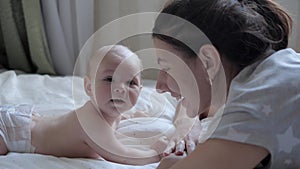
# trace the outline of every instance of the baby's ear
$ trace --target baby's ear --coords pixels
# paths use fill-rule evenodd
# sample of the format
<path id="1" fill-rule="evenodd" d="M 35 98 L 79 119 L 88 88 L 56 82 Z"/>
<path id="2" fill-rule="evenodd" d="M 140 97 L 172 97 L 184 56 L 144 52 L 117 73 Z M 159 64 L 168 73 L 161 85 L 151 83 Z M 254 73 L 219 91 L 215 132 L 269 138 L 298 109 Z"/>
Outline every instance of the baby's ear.
<path id="1" fill-rule="evenodd" d="M 91 90 L 91 82 L 89 77 L 87 76 L 85 76 L 84 79 L 84 87 L 85 91 L 88 96 L 91 96 L 92 91 Z"/>

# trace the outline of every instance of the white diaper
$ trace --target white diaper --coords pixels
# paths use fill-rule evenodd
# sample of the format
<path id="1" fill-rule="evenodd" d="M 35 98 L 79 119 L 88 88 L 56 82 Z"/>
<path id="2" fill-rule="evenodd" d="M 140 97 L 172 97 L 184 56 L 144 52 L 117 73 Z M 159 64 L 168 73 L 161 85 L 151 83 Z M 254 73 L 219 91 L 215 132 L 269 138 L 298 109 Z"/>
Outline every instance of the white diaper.
<path id="1" fill-rule="evenodd" d="M 31 144 L 31 132 L 30 128 L 32 112 L 33 110 L 33 106 L 29 105 L 3 105 L 5 106 L 0 106 L 0 135 L 3 139 L 6 144 L 8 151 L 12 152 L 33 153 L 35 149 Z"/>

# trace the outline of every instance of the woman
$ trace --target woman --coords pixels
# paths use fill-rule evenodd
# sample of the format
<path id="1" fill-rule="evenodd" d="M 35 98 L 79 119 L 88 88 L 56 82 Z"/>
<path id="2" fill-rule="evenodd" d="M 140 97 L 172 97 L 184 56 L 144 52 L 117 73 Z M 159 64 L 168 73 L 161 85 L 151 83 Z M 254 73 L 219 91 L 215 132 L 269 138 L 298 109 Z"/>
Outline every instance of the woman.
<path id="1" fill-rule="evenodd" d="M 170 92 L 173 97 L 183 98 L 182 103 L 190 117 L 199 116 L 200 120 L 221 111 L 221 120 L 212 120 L 216 127 L 206 141 L 198 145 L 195 150 L 186 157 L 174 164 L 162 161 L 158 168 L 218 168 L 238 169 L 245 168 L 300 168 L 300 122 L 300 80 L 299 76 L 300 70 L 300 55 L 293 50 L 287 48 L 291 27 L 291 19 L 288 15 L 278 4 L 271 0 L 174 0 L 168 2 L 157 18 L 153 30 L 153 38 L 154 44 L 157 49 L 157 61 L 161 68 L 157 83 L 157 89 L 161 92 Z M 224 111 L 220 108 L 225 103 Z M 177 143 L 183 142 L 176 138 Z"/>

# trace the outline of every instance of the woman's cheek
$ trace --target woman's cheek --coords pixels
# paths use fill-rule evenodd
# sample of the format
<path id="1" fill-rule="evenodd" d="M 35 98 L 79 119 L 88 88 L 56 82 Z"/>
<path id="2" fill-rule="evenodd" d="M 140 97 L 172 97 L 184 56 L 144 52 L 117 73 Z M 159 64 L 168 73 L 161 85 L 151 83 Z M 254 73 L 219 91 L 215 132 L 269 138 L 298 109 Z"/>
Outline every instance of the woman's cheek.
<path id="1" fill-rule="evenodd" d="M 180 93 L 180 89 L 176 80 L 170 76 L 168 77 L 167 78 L 167 84 L 169 88 L 172 92 Z"/>

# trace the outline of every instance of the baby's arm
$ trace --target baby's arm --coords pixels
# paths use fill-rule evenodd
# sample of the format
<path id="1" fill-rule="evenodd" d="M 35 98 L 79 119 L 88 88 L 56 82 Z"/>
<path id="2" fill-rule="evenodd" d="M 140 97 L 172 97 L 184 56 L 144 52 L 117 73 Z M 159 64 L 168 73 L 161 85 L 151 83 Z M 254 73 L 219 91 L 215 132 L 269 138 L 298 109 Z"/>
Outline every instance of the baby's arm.
<path id="1" fill-rule="evenodd" d="M 97 153 L 105 159 L 111 161 L 119 163 L 128 164 L 133 164 L 142 165 L 157 162 L 160 160 L 160 156 L 156 151 L 152 149 L 147 150 L 141 150 L 133 148 L 128 147 L 124 145 L 117 139 L 115 135 L 115 131 L 95 109 L 94 109 L 92 104 L 89 102 L 81 108 L 76 111 L 78 119 L 85 133 L 84 141 Z"/>
<path id="2" fill-rule="evenodd" d="M 149 114 L 144 111 L 140 111 L 138 110 L 133 113 L 127 114 L 122 114 L 122 116 L 121 120 L 124 120 L 134 118 L 145 117 L 149 117 Z"/>
<path id="3" fill-rule="evenodd" d="M 159 154 L 153 149 L 145 150 L 141 150 L 133 148 L 128 147 L 120 142 L 115 136 L 113 130 L 106 128 L 102 128 L 101 134 L 102 133 L 103 133 L 102 137 L 105 138 L 102 143 L 100 143 L 96 144 L 94 140 L 89 139 L 86 141 L 89 146 L 97 152 L 100 156 L 109 161 L 125 164 L 142 165 L 158 162 L 160 158 Z"/>

